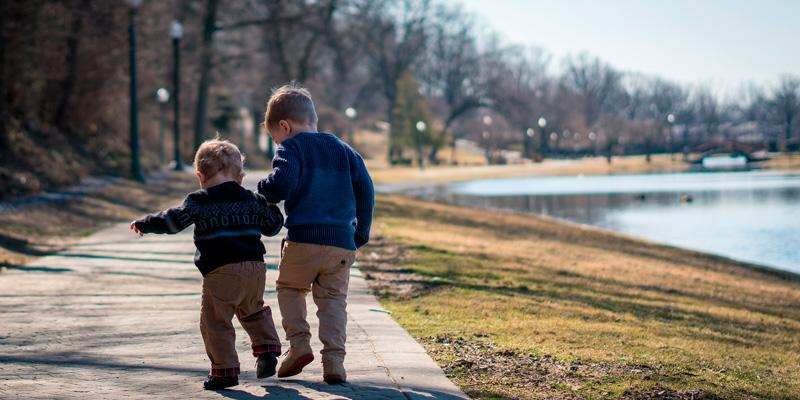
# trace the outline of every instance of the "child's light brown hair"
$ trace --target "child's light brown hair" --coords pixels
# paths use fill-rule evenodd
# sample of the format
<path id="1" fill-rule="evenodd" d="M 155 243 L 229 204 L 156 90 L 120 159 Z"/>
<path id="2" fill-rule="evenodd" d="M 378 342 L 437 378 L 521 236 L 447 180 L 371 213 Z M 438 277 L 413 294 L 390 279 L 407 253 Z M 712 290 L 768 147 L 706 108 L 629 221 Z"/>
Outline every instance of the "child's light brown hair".
<path id="1" fill-rule="evenodd" d="M 205 141 L 198 149 L 195 156 L 194 163 L 195 169 L 204 175 L 205 179 L 210 179 L 218 173 L 224 171 L 228 173 L 233 177 L 239 177 L 243 175 L 243 168 L 244 158 L 237 146 L 227 140 L 223 140 L 218 137 L 217 138 Z"/>
<path id="2" fill-rule="evenodd" d="M 290 83 L 273 90 L 267 104 L 267 110 L 265 114 L 265 124 L 267 128 L 276 126 L 280 120 L 290 120 L 294 122 L 301 123 L 317 124 L 318 119 L 310 92 L 298 84 L 294 83 Z"/>

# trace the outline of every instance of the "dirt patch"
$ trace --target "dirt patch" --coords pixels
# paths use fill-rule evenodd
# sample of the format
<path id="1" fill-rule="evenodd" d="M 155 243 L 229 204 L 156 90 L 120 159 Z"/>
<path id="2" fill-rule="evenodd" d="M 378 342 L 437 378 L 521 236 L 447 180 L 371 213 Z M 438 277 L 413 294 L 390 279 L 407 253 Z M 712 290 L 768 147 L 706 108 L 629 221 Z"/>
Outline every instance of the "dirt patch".
<path id="1" fill-rule="evenodd" d="M 392 243 L 378 231 L 374 233 L 370 241 L 369 252 L 362 255 L 363 259 L 359 263 L 359 267 L 374 293 L 380 298 L 407 299 L 417 297 L 429 293 L 441 285 L 440 281 L 435 277 L 426 276 L 415 272 L 411 269 L 404 267 L 414 261 L 407 248 L 399 244 Z"/>
<path id="2" fill-rule="evenodd" d="M 431 356 L 438 361 L 447 375 L 458 383 L 467 394 L 476 397 L 484 397 L 489 392 L 506 398 L 579 399 L 587 398 L 579 393 L 584 392 L 593 396 L 608 397 L 630 400 L 663 399 L 688 400 L 710 399 L 714 398 L 703 391 L 695 390 L 681 392 L 662 388 L 657 386 L 643 390 L 630 390 L 620 394 L 592 388 L 595 384 L 610 376 L 648 381 L 661 379 L 663 373 L 659 367 L 647 365 L 632 365 L 605 363 L 586 363 L 578 361 L 567 362 L 550 356 L 516 351 L 501 348 L 488 339 L 438 336 L 419 339 Z"/>
<path id="3" fill-rule="evenodd" d="M 0 216 L 0 272 L 4 268 L 19 268 L 34 258 L 56 253 L 75 243 L 84 237 L 107 226 L 155 211 L 168 205 L 175 205 L 187 193 L 197 189 L 196 179 L 188 173 L 166 173 L 150 179 L 145 183 L 116 178 L 109 183 L 80 193 L 71 191 L 51 196 L 39 196 L 41 201 L 30 201 L 26 199 L 4 203 L 6 206 Z"/>

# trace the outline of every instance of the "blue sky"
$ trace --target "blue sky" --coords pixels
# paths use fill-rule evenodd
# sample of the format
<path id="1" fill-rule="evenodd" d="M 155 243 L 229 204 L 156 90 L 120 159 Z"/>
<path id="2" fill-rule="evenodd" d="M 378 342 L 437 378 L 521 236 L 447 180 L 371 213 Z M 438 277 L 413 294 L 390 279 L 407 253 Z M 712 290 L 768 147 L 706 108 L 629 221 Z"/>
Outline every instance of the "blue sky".
<path id="1" fill-rule="evenodd" d="M 783 73 L 800 74 L 800 0 L 567 0 L 449 0 L 453 3 L 461 3 L 487 28 L 497 31 L 509 43 L 538 45 L 555 55 L 557 66 L 563 55 L 585 51 L 600 57 L 620 69 L 656 75 L 687 84 L 707 83 L 724 95 L 733 94 L 744 81 L 770 85 Z"/>

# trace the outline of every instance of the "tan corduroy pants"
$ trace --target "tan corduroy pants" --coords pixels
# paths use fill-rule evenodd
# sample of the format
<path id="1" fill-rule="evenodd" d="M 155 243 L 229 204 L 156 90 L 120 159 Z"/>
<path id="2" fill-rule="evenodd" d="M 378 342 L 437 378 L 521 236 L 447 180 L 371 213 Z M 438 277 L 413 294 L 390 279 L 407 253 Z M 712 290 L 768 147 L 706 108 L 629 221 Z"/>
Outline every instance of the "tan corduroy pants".
<path id="1" fill-rule="evenodd" d="M 355 261 L 355 251 L 337 247 L 284 241 L 277 284 L 278 300 L 287 340 L 294 346 L 307 346 L 310 340 L 310 328 L 306 318 L 306 295 L 310 290 L 318 309 L 317 316 L 319 320 L 319 337 L 324 346 L 322 352 L 324 358 L 329 357 L 344 358 L 345 352 L 347 313 L 345 308 L 351 267 Z"/>
<path id="2" fill-rule="evenodd" d="M 225 265 L 214 270 L 204 277 L 203 282 L 200 328 L 207 353 L 212 365 L 212 375 L 238 375 L 239 363 L 235 347 L 235 332 L 232 322 L 234 314 L 250 337 L 254 356 L 267 352 L 280 353 L 280 341 L 273 320 L 270 308 L 264 305 L 263 298 L 266 276 L 266 271 L 264 262 L 249 261 Z"/>

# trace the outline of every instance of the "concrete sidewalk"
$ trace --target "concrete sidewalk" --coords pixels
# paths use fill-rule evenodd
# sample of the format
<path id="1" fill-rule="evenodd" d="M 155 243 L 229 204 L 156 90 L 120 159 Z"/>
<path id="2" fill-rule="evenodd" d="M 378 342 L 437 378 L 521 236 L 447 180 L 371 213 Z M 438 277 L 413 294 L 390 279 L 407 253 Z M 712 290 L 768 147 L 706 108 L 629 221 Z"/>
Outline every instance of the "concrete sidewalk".
<path id="1" fill-rule="evenodd" d="M 62 254 L 42 258 L 22 268 L 1 271 L 0 276 L 0 398 L 209 398 L 402 399 L 444 399 L 467 398 L 447 378 L 421 347 L 382 308 L 371 294 L 359 270 L 353 268 L 349 293 L 348 354 L 346 361 L 349 384 L 330 386 L 323 383 L 319 352 L 321 345 L 316 339 L 316 308 L 309 296 L 308 304 L 317 359 L 299 375 L 288 380 L 256 379 L 247 336 L 237 323 L 237 344 L 242 370 L 239 386 L 219 392 L 202 391 L 202 383 L 209 366 L 198 328 L 201 276 L 192 263 L 194 250 L 190 229 L 178 236 L 154 235 L 138 238 L 123 223 L 92 235 Z M 276 325 L 280 327 L 280 318 L 274 290 L 280 238 L 265 239 L 268 249 L 268 286 L 264 298 L 275 314 Z"/>

